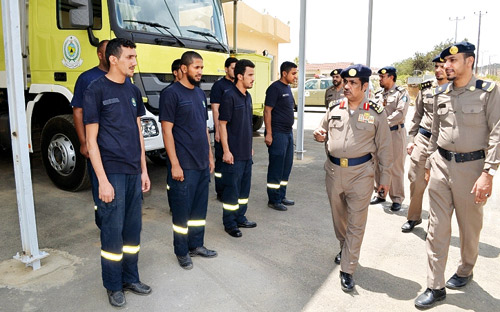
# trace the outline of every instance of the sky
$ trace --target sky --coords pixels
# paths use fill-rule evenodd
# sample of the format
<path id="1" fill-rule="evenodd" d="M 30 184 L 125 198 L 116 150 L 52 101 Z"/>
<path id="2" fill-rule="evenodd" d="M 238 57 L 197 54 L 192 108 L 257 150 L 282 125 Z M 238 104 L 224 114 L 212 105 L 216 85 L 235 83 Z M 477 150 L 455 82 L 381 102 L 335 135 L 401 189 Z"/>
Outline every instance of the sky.
<path id="1" fill-rule="evenodd" d="M 457 41 L 461 41 L 465 38 L 476 45 L 476 54 L 478 36 L 479 12 L 482 11 L 479 56 L 479 66 L 491 63 L 500 63 L 500 0 L 478 0 L 474 1 L 454 0 L 420 0 L 416 1 L 392 0 L 373 0 L 373 13 L 371 67 L 383 67 L 413 56 L 417 52 L 426 53 L 433 50 L 434 46 L 449 39 L 455 40 L 456 17 L 460 18 L 457 29 Z M 308 63 L 354 62 L 366 64 L 368 19 L 368 0 L 337 1 L 333 0 L 307 0 L 306 43 L 306 59 Z M 241 0 L 259 12 L 276 17 L 286 24 L 289 22 L 291 44 L 279 44 L 279 63 L 288 60 L 293 61 L 299 54 L 300 0 Z"/>

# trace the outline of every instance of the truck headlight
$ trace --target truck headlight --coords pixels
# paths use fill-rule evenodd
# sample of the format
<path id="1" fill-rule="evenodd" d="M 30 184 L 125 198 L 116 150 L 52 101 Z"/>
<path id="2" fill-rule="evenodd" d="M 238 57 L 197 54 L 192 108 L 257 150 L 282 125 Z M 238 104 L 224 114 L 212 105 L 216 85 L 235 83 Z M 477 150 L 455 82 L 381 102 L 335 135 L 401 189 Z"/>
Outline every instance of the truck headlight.
<path id="1" fill-rule="evenodd" d="M 157 124 L 155 120 L 151 118 L 142 118 L 141 120 L 143 137 L 146 138 L 153 137 L 159 135 L 159 130 Z"/>

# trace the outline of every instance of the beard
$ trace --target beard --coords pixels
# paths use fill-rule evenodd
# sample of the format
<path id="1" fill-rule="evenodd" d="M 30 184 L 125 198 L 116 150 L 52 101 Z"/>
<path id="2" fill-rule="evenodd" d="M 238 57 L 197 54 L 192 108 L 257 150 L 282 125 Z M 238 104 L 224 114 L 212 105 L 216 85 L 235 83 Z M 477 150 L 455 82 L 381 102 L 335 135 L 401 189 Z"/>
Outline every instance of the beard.
<path id="1" fill-rule="evenodd" d="M 336 87 L 338 87 L 340 84 L 341 83 L 337 81 L 333 81 L 333 85 Z"/>
<path id="2" fill-rule="evenodd" d="M 196 87 L 199 87 L 200 85 L 200 83 L 201 81 L 194 80 L 196 79 L 188 74 L 187 77 L 188 81 L 193 85 Z"/>

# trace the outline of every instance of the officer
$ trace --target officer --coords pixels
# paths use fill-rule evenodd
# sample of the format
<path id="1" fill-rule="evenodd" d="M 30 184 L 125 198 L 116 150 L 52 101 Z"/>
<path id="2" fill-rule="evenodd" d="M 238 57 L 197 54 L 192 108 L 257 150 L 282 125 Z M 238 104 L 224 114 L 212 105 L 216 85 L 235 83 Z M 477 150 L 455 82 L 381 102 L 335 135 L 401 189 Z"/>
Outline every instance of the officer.
<path id="1" fill-rule="evenodd" d="M 139 89 L 126 78 L 133 76 L 136 60 L 135 43 L 122 38 L 116 38 L 108 42 L 105 54 L 109 68 L 109 72 L 92 83 L 84 93 L 83 110 L 86 129 L 86 142 L 91 162 L 96 174 L 99 200 L 97 210 L 101 224 L 101 260 L 103 284 L 107 291 L 110 304 L 117 307 L 123 307 L 126 303 L 123 291 L 127 290 L 143 295 L 151 294 L 151 287 L 140 282 L 137 264 L 140 247 L 140 238 L 142 215 L 142 193 L 150 190 L 150 182 L 147 171 L 143 136 L 142 136 L 140 116 L 145 115 L 145 109 Z"/>
<path id="2" fill-rule="evenodd" d="M 446 73 L 444 69 L 444 61 L 439 55 L 433 59 L 435 71 L 436 82 L 427 81 L 420 84 L 420 90 L 416 97 L 415 106 L 415 112 L 412 121 L 412 126 L 409 131 L 409 142 L 407 146 L 407 152 L 410 157 L 410 168 L 408 174 L 408 178 L 410 181 L 410 203 L 408 211 L 407 220 L 401 228 L 403 232 L 411 232 L 415 226 L 421 223 L 422 202 L 423 194 L 427 185 L 424 179 L 426 155 L 426 151 L 431 134 L 430 130 L 432 125 L 433 109 L 434 100 L 432 90 L 436 87 L 447 83 Z"/>
<path id="3" fill-rule="evenodd" d="M 75 85 L 73 99 L 72 97 L 71 105 L 73 108 L 73 120 L 80 144 L 80 152 L 87 160 L 87 171 L 91 181 L 93 198 L 94 199 L 95 219 L 96 224 L 100 229 L 100 222 L 97 211 L 97 203 L 99 199 L 96 177 L 90 161 L 86 143 L 86 139 L 85 128 L 83 122 L 83 99 L 84 92 L 90 84 L 93 81 L 105 75 L 109 70 L 105 55 L 106 47 L 109 40 L 101 40 L 97 47 L 97 54 L 99 61 L 98 65 L 82 73 L 78 78 Z"/>
<path id="4" fill-rule="evenodd" d="M 395 67 L 388 66 L 379 70 L 378 72 L 382 89 L 375 94 L 375 102 L 384 107 L 387 115 L 387 120 L 391 131 L 391 135 L 393 150 L 393 165 L 391 171 L 390 195 L 392 202 L 391 211 L 399 211 L 404 198 L 404 167 L 406 151 L 406 131 L 404 128 L 404 123 L 409 103 L 409 96 L 407 90 L 401 87 L 396 85 L 397 75 Z M 370 204 L 377 204 L 385 201 L 386 193 L 377 193 L 378 195 L 374 196 Z M 380 174 L 376 167 L 375 174 L 375 191 L 379 190 L 380 180 Z"/>
<path id="5" fill-rule="evenodd" d="M 221 181 L 222 175 L 221 171 L 223 151 L 220 141 L 219 107 L 222 100 L 222 96 L 224 92 L 233 87 L 235 78 L 234 71 L 235 65 L 238 59 L 233 57 L 230 57 L 226 59 L 224 66 L 226 75 L 222 78 L 213 84 L 210 94 L 210 100 L 214 123 L 214 127 L 215 131 L 214 136 L 215 160 L 215 170 L 214 175 L 216 195 L 218 200 L 222 202 L 223 185 Z"/>
<path id="6" fill-rule="evenodd" d="M 235 79 L 235 84 L 225 92 L 222 98 L 219 117 L 220 123 L 221 144 L 223 149 L 223 163 L 221 169 L 222 174 L 223 192 L 222 200 L 223 204 L 223 222 L 225 230 L 230 236 L 241 237 L 242 233 L 238 228 L 253 228 L 257 226 L 256 222 L 247 220 L 245 214 L 247 210 L 249 194 L 251 185 L 252 161 L 253 152 L 252 145 L 253 136 L 252 125 L 252 99 L 247 90 L 253 87 L 255 64 L 248 60 L 239 60 L 236 64 L 234 69 Z"/>
<path id="7" fill-rule="evenodd" d="M 270 85 L 266 91 L 264 116 L 265 128 L 265 143 L 268 147 L 269 161 L 267 176 L 267 183 L 268 205 L 269 207 L 279 211 L 287 211 L 287 206 L 294 205 L 294 201 L 286 198 L 286 190 L 293 163 L 294 148 L 293 139 L 294 110 L 295 102 L 289 85 L 297 80 L 297 65 L 291 62 L 285 62 L 280 65 L 281 78 Z"/>
<path id="8" fill-rule="evenodd" d="M 191 257 L 198 256 L 212 258 L 217 256 L 217 252 L 204 247 L 204 238 L 208 200 L 208 192 L 210 172 L 213 172 L 214 164 L 210 144 L 210 138 L 206 122 L 208 117 L 205 93 L 198 87 L 203 71 L 203 59 L 199 54 L 193 51 L 187 51 L 181 57 L 180 68 L 182 72 L 182 78 L 170 87 L 164 89 L 160 95 L 159 118 L 161 122 L 165 148 L 167 152 L 167 192 L 172 213 L 172 217 L 174 240 L 174 250 L 179 264 L 184 270 L 192 269 L 193 265 Z"/>
<path id="9" fill-rule="evenodd" d="M 347 292 L 352 291 L 354 287 L 354 281 L 352 276 L 357 266 L 366 223 L 374 176 L 374 167 L 378 165 L 380 172 L 380 190 L 389 191 L 390 171 L 392 160 L 392 147 L 390 139 L 391 135 L 383 107 L 367 99 L 364 93 L 369 86 L 369 78 L 372 72 L 368 67 L 359 64 L 350 66 L 341 72 L 345 90 L 345 98 L 331 103 L 319 126 L 314 132 L 314 139 L 320 142 L 327 141 L 328 159 L 325 164 L 326 176 L 326 188 L 330 203 L 336 236 L 340 243 L 341 250 L 334 261 L 341 266 L 340 271 L 341 288 Z M 374 153 L 380 161 L 375 164 L 372 158 Z"/>
<path id="10" fill-rule="evenodd" d="M 343 84 L 341 76 L 342 69 L 338 68 L 340 69 L 334 69 L 330 74 L 331 78 L 332 76 L 332 81 L 333 85 L 326 89 L 325 94 L 325 106 L 328 108 L 330 102 L 333 101 L 337 100 L 343 97 L 344 97 L 344 91 Z"/>
<path id="11" fill-rule="evenodd" d="M 426 242 L 428 261 L 427 289 L 415 301 L 415 306 L 422 308 L 432 307 L 436 302 L 446 298 L 445 286 L 451 289 L 461 289 L 472 279 L 474 266 L 478 256 L 479 239 L 483 220 L 483 207 L 492 192 L 492 179 L 500 161 L 499 151 L 500 129 L 500 92 L 494 83 L 476 79 L 473 74 L 473 65 L 475 60 L 474 45 L 467 42 L 460 42 L 442 51 L 441 56 L 445 61 L 446 78 L 451 82 L 435 89 L 434 115 L 431 140 L 428 147 L 425 178 L 429 180 L 428 189 L 430 204 L 428 232 Z M 451 235 L 451 218 L 455 211 L 460 233 L 460 261 L 457 271 L 445 284 L 444 275 Z"/>

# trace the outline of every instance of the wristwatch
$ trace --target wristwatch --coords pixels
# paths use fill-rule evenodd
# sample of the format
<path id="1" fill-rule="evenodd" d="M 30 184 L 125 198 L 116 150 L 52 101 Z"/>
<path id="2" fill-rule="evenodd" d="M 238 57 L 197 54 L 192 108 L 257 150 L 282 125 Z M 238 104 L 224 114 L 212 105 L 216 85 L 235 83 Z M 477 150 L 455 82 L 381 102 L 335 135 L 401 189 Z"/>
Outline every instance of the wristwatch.
<path id="1" fill-rule="evenodd" d="M 491 168 L 487 169 L 484 169 L 483 172 L 484 172 L 490 175 L 490 176 L 494 176 L 496 172 L 496 170 Z"/>

